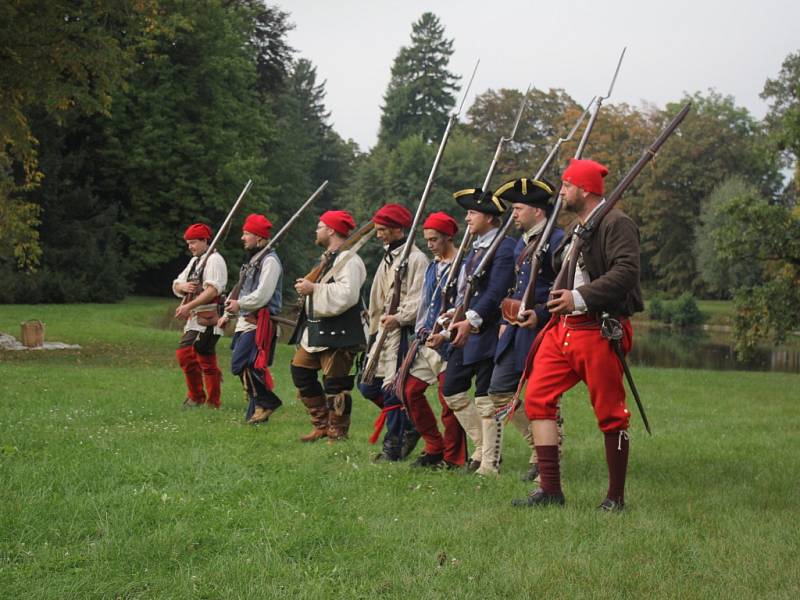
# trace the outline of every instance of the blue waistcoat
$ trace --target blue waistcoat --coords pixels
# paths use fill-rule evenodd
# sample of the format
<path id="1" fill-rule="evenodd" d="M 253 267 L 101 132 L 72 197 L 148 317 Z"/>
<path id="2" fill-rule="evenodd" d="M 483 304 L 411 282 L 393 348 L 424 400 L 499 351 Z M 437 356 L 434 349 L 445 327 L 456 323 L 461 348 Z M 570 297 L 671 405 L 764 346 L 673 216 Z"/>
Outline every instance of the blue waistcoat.
<path id="1" fill-rule="evenodd" d="M 282 265 L 277 255 L 273 249 L 264 254 L 258 262 L 254 263 L 247 262 L 242 267 L 245 271 L 245 278 L 240 289 L 240 297 L 252 293 L 257 289 L 262 268 L 265 260 L 271 256 L 277 261 L 280 268 L 279 278 L 272 296 L 268 302 L 266 307 L 270 312 L 271 315 L 276 315 L 282 310 L 282 295 L 283 273 Z M 256 311 L 249 311 L 242 309 L 239 316 L 246 316 Z"/>
<path id="2" fill-rule="evenodd" d="M 551 234 L 548 249 L 545 255 L 541 269 L 536 281 L 533 298 L 533 308 L 537 316 L 537 328 L 532 330 L 515 326 L 508 326 L 498 342 L 495 354 L 496 362 L 506 350 L 514 352 L 516 368 L 520 373 L 524 370 L 526 358 L 531 345 L 539 331 L 549 319 L 549 313 L 546 307 L 549 293 L 556 276 L 553 265 L 553 253 L 560 243 L 564 235 L 563 229 L 554 228 Z M 521 299 L 530 279 L 531 271 L 532 251 L 522 260 L 526 246 L 522 237 L 517 242 L 514 252 L 515 276 L 513 291 L 510 297 L 514 299 Z M 535 245 L 538 241 L 538 236 L 530 242 Z"/>

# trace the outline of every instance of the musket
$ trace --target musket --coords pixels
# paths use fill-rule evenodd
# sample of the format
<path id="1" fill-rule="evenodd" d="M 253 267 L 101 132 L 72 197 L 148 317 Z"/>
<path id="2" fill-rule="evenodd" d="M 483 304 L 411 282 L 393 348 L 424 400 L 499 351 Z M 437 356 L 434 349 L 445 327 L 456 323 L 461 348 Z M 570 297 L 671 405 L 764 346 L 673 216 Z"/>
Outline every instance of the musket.
<path id="1" fill-rule="evenodd" d="M 227 297 L 227 300 L 238 300 L 239 295 L 246 276 L 247 265 L 251 263 L 255 263 L 265 254 L 277 246 L 277 245 L 285 236 L 290 228 L 305 210 L 322 192 L 328 184 L 328 180 L 325 180 L 305 202 L 301 206 L 276 234 L 269 239 L 267 244 L 252 257 L 249 261 L 242 265 L 239 278 L 236 284 Z M 229 318 L 234 316 L 226 311 L 225 316 Z"/>
<path id="2" fill-rule="evenodd" d="M 334 278 L 344 267 L 350 259 L 357 255 L 358 251 L 375 235 L 374 223 L 370 222 L 361 228 L 366 230 L 361 233 L 357 232 L 347 240 L 352 240 L 350 245 L 343 244 L 338 250 L 340 254 L 343 250 L 349 250 L 348 254 L 343 256 L 336 264 L 319 279 L 318 283 L 324 284 Z"/>
<path id="3" fill-rule="evenodd" d="M 691 108 L 690 101 L 678 113 L 650 146 L 643 153 L 641 157 L 607 197 L 604 202 L 584 224 L 576 226 L 568 255 L 562 264 L 553 286 L 553 290 L 573 288 L 576 266 L 581 252 L 603 219 L 616 204 L 626 190 L 650 160 L 654 158 L 661 147 L 685 118 Z M 528 355 L 526 367 L 519 386 L 511 403 L 497 411 L 495 418 L 500 419 L 512 414 L 520 404 L 519 398 L 523 382 L 530 374 L 534 356 L 542 339 L 542 332 L 540 332 L 533 344 Z M 609 338 L 621 362 L 641 415 L 649 433 L 650 431 L 645 412 L 624 357 L 617 347 L 613 338 Z M 552 317 L 550 323 L 554 323 Z"/>
<path id="4" fill-rule="evenodd" d="M 514 222 L 510 214 L 506 220 L 496 233 L 486 251 L 473 272 L 467 279 L 462 303 L 456 310 L 452 319 L 453 324 L 463 320 L 468 309 L 478 281 L 484 276 L 500 245 Z M 557 155 L 558 151 L 563 143 L 570 140 L 589 112 L 592 105 L 591 102 L 588 108 L 582 113 L 570 132 L 564 138 L 559 138 L 537 171 L 533 179 L 539 179 L 550 165 Z"/>
<path id="5" fill-rule="evenodd" d="M 460 114 L 471 86 L 480 61 L 478 60 L 463 94 L 461 102 L 456 110 L 450 114 L 449 118 L 427 181 L 421 197 L 410 229 L 405 243 L 394 268 L 394 280 L 392 297 L 384 316 L 390 316 L 396 314 L 399 306 L 403 279 L 407 269 L 408 260 L 414 241 L 415 231 L 420 221 L 427 202 L 430 191 L 453 126 Z M 362 374 L 362 381 L 368 384 L 372 383 L 381 353 L 389 332 L 384 327 L 369 352 L 369 357 Z"/>
<path id="6" fill-rule="evenodd" d="M 532 299 L 535 292 L 535 285 L 550 244 L 550 238 L 557 221 L 562 205 L 562 198 L 557 192 L 554 206 L 532 256 L 531 263 L 530 277 L 520 302 L 517 317 L 518 322 L 525 320 L 523 315 L 532 305 Z M 590 134 L 593 129 L 603 102 L 611 96 L 626 50 L 626 46 L 620 55 L 616 69 L 607 92 L 604 96 L 596 96 L 588 107 L 592 109 L 591 115 L 575 153 L 574 158 L 580 159 L 582 155 Z M 542 174 L 543 169 L 536 176 L 537 180 Z M 574 128 L 568 137 L 571 137 L 575 130 Z M 585 112 L 580 121 L 585 116 Z"/>
<path id="7" fill-rule="evenodd" d="M 451 264 L 444 284 L 441 289 L 441 301 L 440 316 L 437 320 L 432 333 L 438 333 L 443 327 L 443 317 L 448 310 L 450 302 L 455 299 L 457 282 L 461 264 L 474 237 L 466 228 L 456 254 Z M 481 190 L 485 191 L 488 187 L 497 165 L 499 158 L 506 143 L 514 140 L 523 113 L 527 103 L 531 85 L 529 84 L 518 110 L 514 124 L 508 136 L 501 136 L 499 140 L 492 160 L 486 174 Z"/>
<path id="8" fill-rule="evenodd" d="M 640 158 L 606 198 L 604 203 L 600 207 L 584 224 L 579 224 L 574 231 L 575 235 L 568 256 L 562 265 L 552 289 L 573 289 L 576 266 L 581 252 L 602 220 L 617 203 L 623 194 L 650 160 L 652 160 L 661 147 L 685 118 L 691 108 L 691 102 L 688 102 L 678 113 L 650 146 L 645 150 Z"/>
<path id="9" fill-rule="evenodd" d="M 356 250 L 374 235 L 374 223 L 370 220 L 348 236 L 340 246 L 334 251 L 326 250 L 322 255 L 318 263 L 304 278 L 313 283 L 320 282 L 321 278 L 337 255 L 346 250 Z M 343 257 L 337 265 L 342 263 L 347 257 Z M 302 304 L 302 297 L 299 302 Z"/>
<path id="10" fill-rule="evenodd" d="M 210 243 L 208 247 L 197 263 L 192 271 L 192 275 L 188 279 L 189 282 L 199 283 L 206 263 L 209 257 L 215 250 L 220 240 L 225 234 L 233 218 L 237 212 L 245 196 L 248 192 L 252 185 L 252 180 L 248 180 L 233 206 L 230 210 L 218 231 Z M 197 289 L 194 293 L 184 295 L 181 304 L 185 304 L 195 298 L 203 290 Z"/>
<path id="11" fill-rule="evenodd" d="M 464 257 L 473 240 L 473 236 L 467 227 L 464 233 L 455 256 L 449 267 L 447 275 L 439 293 L 441 298 L 439 315 L 434 323 L 432 331 L 426 332 L 426 336 L 439 333 L 444 327 L 445 315 L 448 311 L 451 299 L 455 299 L 455 290 L 457 283 L 459 270 Z M 505 143 L 513 141 L 526 106 L 531 86 L 529 83 L 518 110 L 514 124 L 509 135 L 500 137 L 496 149 L 484 180 L 482 190 L 487 189 L 489 185 Z M 425 338 L 417 337 L 411 344 L 395 379 L 394 386 L 394 391 L 405 407 L 404 383 L 420 344 L 425 342 Z"/>
<path id="12" fill-rule="evenodd" d="M 352 257 L 356 256 L 359 249 L 375 235 L 374 222 L 369 221 L 349 235 L 335 251 L 327 250 L 323 253 L 318 263 L 304 278 L 314 283 L 324 284 L 334 278 L 343 268 Z M 298 295 L 298 309 L 303 310 L 305 302 L 305 295 Z M 291 324 L 296 327 L 299 321 Z M 340 260 L 336 261 L 337 256 L 341 256 Z M 346 251 L 350 251 L 346 254 L 342 254 Z"/>

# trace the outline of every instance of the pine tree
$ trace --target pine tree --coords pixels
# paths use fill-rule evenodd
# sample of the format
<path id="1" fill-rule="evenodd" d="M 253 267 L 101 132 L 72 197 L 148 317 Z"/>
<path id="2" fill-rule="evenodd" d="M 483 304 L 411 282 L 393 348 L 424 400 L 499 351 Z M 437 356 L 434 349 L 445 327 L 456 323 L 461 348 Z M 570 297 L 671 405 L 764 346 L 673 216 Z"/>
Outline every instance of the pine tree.
<path id="1" fill-rule="evenodd" d="M 434 14 L 426 11 L 412 27 L 411 45 L 402 47 L 395 59 L 391 72 L 391 79 L 385 94 L 379 141 L 391 147 L 395 146 L 403 139 L 413 135 L 421 135 L 424 141 L 428 142 L 438 139 L 455 104 L 454 93 L 458 91 L 458 77 L 446 69 L 453 51 L 453 40 L 444 38 L 444 28 Z"/>

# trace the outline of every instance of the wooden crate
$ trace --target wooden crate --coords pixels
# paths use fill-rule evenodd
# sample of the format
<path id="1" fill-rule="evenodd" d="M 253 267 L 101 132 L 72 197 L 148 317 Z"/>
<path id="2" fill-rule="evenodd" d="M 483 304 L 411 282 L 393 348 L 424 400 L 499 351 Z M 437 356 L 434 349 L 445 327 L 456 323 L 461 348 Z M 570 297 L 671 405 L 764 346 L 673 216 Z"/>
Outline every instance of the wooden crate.
<path id="1" fill-rule="evenodd" d="M 44 323 L 38 320 L 31 320 L 21 323 L 21 342 L 24 346 L 32 348 L 38 347 L 42 347 L 44 342 Z"/>

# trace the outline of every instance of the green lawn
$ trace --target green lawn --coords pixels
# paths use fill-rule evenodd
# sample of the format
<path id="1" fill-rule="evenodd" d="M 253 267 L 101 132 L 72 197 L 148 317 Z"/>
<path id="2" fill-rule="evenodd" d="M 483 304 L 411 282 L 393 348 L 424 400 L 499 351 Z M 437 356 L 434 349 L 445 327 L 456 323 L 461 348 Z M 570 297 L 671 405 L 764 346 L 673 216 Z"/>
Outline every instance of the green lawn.
<path id="1" fill-rule="evenodd" d="M 512 510 L 510 500 L 528 489 L 520 480 L 528 457 L 517 431 L 509 429 L 502 477 L 494 480 L 452 472 L 414 472 L 406 464 L 376 465 L 369 460 L 375 449 L 366 442 L 377 409 L 356 397 L 351 441 L 302 445 L 296 439 L 309 428 L 302 405 L 294 398 L 288 368 L 292 348 L 281 346 L 273 370 L 284 406 L 265 428 L 243 425 L 244 400 L 237 379 L 225 376 L 222 410 L 180 411 L 184 385 L 172 354 L 179 332 L 163 328 L 173 305 L 168 300 L 135 298 L 118 305 L 0 306 L 0 331 L 19 335 L 19 321 L 34 317 L 47 322 L 46 339 L 81 344 L 82 351 L 0 352 L 0 598 L 629 598 L 796 598 L 800 592 L 800 486 L 796 483 L 800 465 L 800 379 L 797 375 L 652 369 L 635 369 L 655 433 L 651 439 L 634 420 L 626 514 L 599 514 L 595 509 L 607 486 L 602 445 L 582 386 L 569 394 L 564 403 L 567 436 L 563 469 L 566 509 Z M 228 364 L 227 339 L 220 343 L 221 362 Z"/>
<path id="2" fill-rule="evenodd" d="M 736 312 L 733 302 L 729 300 L 697 300 L 699 310 L 706 315 L 708 319 L 707 323 L 714 325 L 725 325 L 732 326 Z"/>

